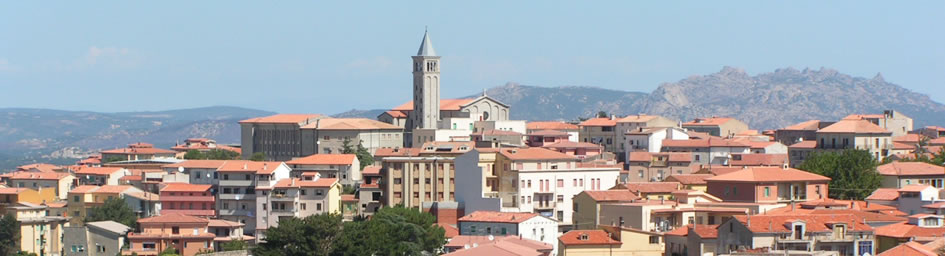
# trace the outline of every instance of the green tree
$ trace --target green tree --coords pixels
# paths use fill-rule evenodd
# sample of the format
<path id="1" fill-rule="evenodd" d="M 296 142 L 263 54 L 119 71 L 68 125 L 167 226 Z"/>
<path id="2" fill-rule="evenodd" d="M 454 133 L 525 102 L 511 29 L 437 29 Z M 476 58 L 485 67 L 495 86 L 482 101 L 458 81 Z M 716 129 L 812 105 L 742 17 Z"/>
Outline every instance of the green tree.
<path id="1" fill-rule="evenodd" d="M 361 143 L 359 143 L 357 147 L 356 154 L 360 164 L 360 169 L 363 169 L 362 170 L 367 166 L 373 165 L 375 161 L 372 154 L 369 152 L 367 148 L 363 147 Z"/>
<path id="2" fill-rule="evenodd" d="M 13 214 L 4 214 L 0 220 L 0 255 L 10 255 L 14 254 L 19 250 L 20 232 L 17 232 L 20 225 Z"/>
<path id="3" fill-rule="evenodd" d="M 364 225 L 368 238 L 365 242 L 375 255 L 420 255 L 425 252 L 436 254 L 446 241 L 444 228 L 435 225 L 435 218 L 429 213 L 422 212 L 415 209 L 399 206 L 382 208 Z"/>
<path id="4" fill-rule="evenodd" d="M 180 256 L 177 252 L 177 250 L 173 247 L 169 247 L 167 248 L 158 255 L 160 256 Z"/>
<path id="5" fill-rule="evenodd" d="M 353 154 L 356 152 L 355 151 L 351 144 L 351 140 L 349 138 L 345 138 L 342 142 L 342 154 Z"/>
<path id="6" fill-rule="evenodd" d="M 233 241 L 226 242 L 221 244 L 222 250 L 225 251 L 232 251 L 243 250 L 247 249 L 248 245 L 247 245 L 246 241 L 240 240 L 231 240 Z"/>
<path id="7" fill-rule="evenodd" d="M 206 152 L 201 152 L 197 150 L 190 150 L 184 155 L 184 159 L 191 160 L 233 160 L 238 159 L 239 153 L 227 150 L 217 149 L 212 149 Z"/>
<path id="8" fill-rule="evenodd" d="M 278 227 L 270 228 L 265 232 L 266 238 L 266 242 L 258 245 L 253 251 L 255 255 L 266 256 L 280 256 L 284 255 L 289 256 L 314 255 L 312 256 L 330 255 L 333 245 L 340 236 L 341 238 L 343 225 L 341 215 L 335 214 L 320 214 L 318 215 L 312 215 L 301 219 L 297 218 L 292 218 L 279 221 Z"/>
<path id="9" fill-rule="evenodd" d="M 192 149 L 187 151 L 184 156 L 184 159 L 188 160 L 192 160 L 205 159 L 204 156 L 204 154 L 197 150 Z"/>
<path id="10" fill-rule="evenodd" d="M 876 170 L 878 163 L 868 151 L 856 149 L 849 149 L 839 152 L 818 152 L 812 153 L 810 157 L 797 168 L 810 172 L 831 178 L 829 185 L 829 196 L 832 198 L 862 200 L 871 194 L 880 184 L 881 177 Z"/>
<path id="11" fill-rule="evenodd" d="M 264 153 L 260 152 L 255 152 L 257 153 L 253 153 L 250 157 L 249 160 L 254 161 L 265 161 L 266 157 L 266 156 Z"/>
<path id="12" fill-rule="evenodd" d="M 137 217 L 133 210 L 128 205 L 124 199 L 115 197 L 104 200 L 106 201 L 100 206 L 94 207 L 89 210 L 88 215 L 84 222 L 102 221 L 109 220 L 117 222 L 132 228 L 137 227 Z"/>
<path id="13" fill-rule="evenodd" d="M 20 251 L 11 255 L 18 256 L 37 256 L 37 254 L 35 253 L 23 251 Z"/>
<path id="14" fill-rule="evenodd" d="M 117 156 L 110 156 L 108 157 L 103 159 L 102 162 L 103 163 L 108 163 L 122 161 L 128 160 L 127 159 Z"/>

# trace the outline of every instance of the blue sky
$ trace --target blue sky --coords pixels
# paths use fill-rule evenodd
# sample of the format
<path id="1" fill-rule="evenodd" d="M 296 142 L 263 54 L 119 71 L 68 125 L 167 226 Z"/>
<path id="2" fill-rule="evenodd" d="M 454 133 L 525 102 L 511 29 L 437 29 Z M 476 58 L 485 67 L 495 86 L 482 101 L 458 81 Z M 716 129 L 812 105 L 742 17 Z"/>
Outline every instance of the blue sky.
<path id="1" fill-rule="evenodd" d="M 425 25 L 429 27 L 437 53 L 442 55 L 443 97 L 460 97 L 510 82 L 546 86 L 579 85 L 648 92 L 664 82 L 674 82 L 689 76 L 716 72 L 726 65 L 743 68 L 753 75 L 784 67 L 811 68 L 829 67 L 854 76 L 872 77 L 880 71 L 886 79 L 945 103 L 945 1 L 880 2 L 876 1 L 671 1 L 538 1 L 379 1 L 375 2 L 203 1 L 105 2 L 69 1 L 59 2 L 11 1 L 0 7 L 0 11 L 0 107 L 26 107 L 102 111 L 160 110 L 217 105 L 230 105 L 293 113 L 335 113 L 351 109 L 391 108 L 411 98 L 410 56 L 417 51 Z"/>

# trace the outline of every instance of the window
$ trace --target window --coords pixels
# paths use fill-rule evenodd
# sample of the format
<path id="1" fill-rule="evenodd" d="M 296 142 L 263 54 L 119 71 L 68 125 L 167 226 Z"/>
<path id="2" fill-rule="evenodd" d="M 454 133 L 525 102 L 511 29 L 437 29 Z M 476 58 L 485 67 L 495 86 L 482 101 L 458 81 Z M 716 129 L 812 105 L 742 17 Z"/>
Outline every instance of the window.
<path id="1" fill-rule="evenodd" d="M 223 177 L 224 180 L 229 180 L 229 175 L 228 174 L 224 174 Z"/>
<path id="2" fill-rule="evenodd" d="M 267 210 L 267 205 L 266 203 L 262 203 L 261 207 L 262 205 L 262 210 Z"/>
<path id="3" fill-rule="evenodd" d="M 770 195 L 770 189 L 769 187 L 765 187 L 764 190 L 764 195 L 765 197 L 769 197 Z"/>
<path id="4" fill-rule="evenodd" d="M 564 180 L 562 179 L 557 179 L 557 187 L 561 188 L 564 187 Z"/>
<path id="5" fill-rule="evenodd" d="M 652 244 L 658 244 L 660 241 L 660 237 L 658 236 L 649 236 L 649 243 Z"/>
<path id="6" fill-rule="evenodd" d="M 324 136 L 323 139 L 325 140 L 329 140 L 330 138 L 330 136 Z"/>
<path id="7" fill-rule="evenodd" d="M 174 226 L 173 228 L 172 226 L 172 234 L 179 234 L 180 232 L 179 227 Z"/>
<path id="8" fill-rule="evenodd" d="M 642 178 L 643 176 L 644 178 L 644 171 L 642 170 L 638 170 L 638 177 Z"/>
<path id="9" fill-rule="evenodd" d="M 527 183 L 527 187 L 530 188 L 531 188 L 531 180 L 528 180 Z"/>
<path id="10" fill-rule="evenodd" d="M 503 235 L 507 235 L 507 229 L 506 227 L 502 227 L 501 230 L 500 234 Z"/>
<path id="11" fill-rule="evenodd" d="M 73 197 L 75 203 L 76 202 L 80 202 L 80 197 L 76 195 L 76 196 Z"/>
<path id="12" fill-rule="evenodd" d="M 697 161 L 701 161 L 701 156 L 699 155 L 694 155 L 694 160 Z"/>
<path id="13" fill-rule="evenodd" d="M 425 178 L 425 184 L 431 184 L 431 179 L 429 178 Z"/>
<path id="14" fill-rule="evenodd" d="M 564 196 L 562 195 L 557 195 L 557 202 L 559 203 L 563 203 L 564 199 Z"/>
<path id="15" fill-rule="evenodd" d="M 301 209 L 303 210 L 307 210 L 307 204 L 305 203 L 301 203 Z"/>
<path id="16" fill-rule="evenodd" d="M 300 189 L 299 191 L 301 196 L 302 194 L 303 196 L 306 195 L 306 189 Z"/>
<path id="17" fill-rule="evenodd" d="M 470 231 L 471 233 L 475 233 L 476 231 L 476 227 L 477 226 L 474 225 L 470 226 Z"/>
<path id="18" fill-rule="evenodd" d="M 398 184 L 398 185 L 402 183 L 402 179 L 400 178 L 395 178 L 393 182 L 395 183 L 393 184 Z"/>
<path id="19" fill-rule="evenodd" d="M 323 195 L 323 190 L 319 189 L 318 189 L 316 190 L 315 191 L 317 196 L 319 196 Z"/>

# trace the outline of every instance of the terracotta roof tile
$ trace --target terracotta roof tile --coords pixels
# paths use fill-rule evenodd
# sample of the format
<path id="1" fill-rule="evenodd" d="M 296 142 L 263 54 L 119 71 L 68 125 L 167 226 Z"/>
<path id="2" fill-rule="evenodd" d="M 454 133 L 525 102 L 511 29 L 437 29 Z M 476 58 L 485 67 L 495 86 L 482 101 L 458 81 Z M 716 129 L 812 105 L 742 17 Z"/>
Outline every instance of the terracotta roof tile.
<path id="1" fill-rule="evenodd" d="M 911 241 L 901 244 L 900 244 L 877 255 L 878 256 L 896 256 L 905 255 L 928 256 L 935 256 L 940 255 L 931 249 L 917 242 L 913 241 Z"/>
<path id="2" fill-rule="evenodd" d="M 206 185 L 195 184 L 179 183 L 165 183 L 165 187 L 161 188 L 161 192 L 205 192 L 210 190 L 212 186 L 208 184 Z"/>
<path id="3" fill-rule="evenodd" d="M 869 195 L 865 200 L 876 200 L 889 201 L 893 201 L 898 199 L 899 195 L 898 189 L 894 188 L 878 188 Z"/>
<path id="4" fill-rule="evenodd" d="M 709 118 L 697 118 L 692 121 L 681 124 L 685 127 L 686 126 L 717 126 L 722 125 L 734 119 L 726 117 L 711 117 Z"/>
<path id="5" fill-rule="evenodd" d="M 792 168 L 770 167 L 747 167 L 746 169 L 705 179 L 710 182 L 717 181 L 740 182 L 769 182 L 792 181 L 829 181 L 830 178 L 812 173 Z"/>
<path id="6" fill-rule="evenodd" d="M 638 200 L 642 199 L 634 193 L 628 190 L 608 190 L 600 191 L 586 190 L 582 192 L 586 194 L 593 199 L 598 202 L 603 202 L 626 201 Z"/>
<path id="7" fill-rule="evenodd" d="M 667 177 L 665 181 L 672 182 L 678 182 L 684 185 L 704 185 L 708 183 L 704 179 L 715 176 L 711 174 L 675 174 Z"/>
<path id="8" fill-rule="evenodd" d="M 791 231 L 788 226 L 790 222 L 801 221 L 805 222 L 806 232 L 824 232 L 832 230 L 828 224 L 841 223 L 845 223 L 850 230 L 861 231 L 869 231 L 874 229 L 853 214 L 846 214 L 816 215 L 794 214 L 785 214 L 783 215 L 755 215 L 751 216 L 751 224 L 748 225 L 747 220 L 748 216 L 743 215 L 735 216 L 736 220 L 749 228 L 752 232 L 759 233 L 786 233 Z"/>
<path id="9" fill-rule="evenodd" d="M 665 157 L 670 162 L 692 162 L 692 153 L 688 152 L 663 152 L 659 153 L 645 152 L 631 152 L 629 155 L 629 162 L 649 162 L 654 160 L 654 157 Z"/>
<path id="10" fill-rule="evenodd" d="M 621 118 L 617 119 L 616 122 L 621 123 L 631 123 L 644 122 L 648 122 L 659 117 L 660 116 L 642 114 L 640 115 L 631 115 Z"/>
<path id="11" fill-rule="evenodd" d="M 209 219 L 202 218 L 176 213 L 170 213 L 152 217 L 140 219 L 137 221 L 140 223 L 209 223 Z"/>
<path id="12" fill-rule="evenodd" d="M 362 175 L 380 175 L 381 166 L 366 166 L 362 171 Z"/>
<path id="13" fill-rule="evenodd" d="M 187 168 L 210 169 L 216 169 L 222 166 L 227 160 L 186 160 L 181 162 L 172 164 L 164 165 L 161 167 L 165 168 L 175 168 L 182 167 Z"/>
<path id="14" fill-rule="evenodd" d="M 808 120 L 810 121 L 806 121 L 779 129 L 780 130 L 801 131 L 805 130 L 808 131 L 815 131 L 819 129 L 819 124 L 822 122 L 819 120 Z"/>
<path id="15" fill-rule="evenodd" d="M 817 145 L 816 141 L 804 141 L 798 142 L 787 147 L 794 149 L 812 149 L 817 147 Z"/>
<path id="16" fill-rule="evenodd" d="M 613 120 L 609 118 L 591 118 L 580 123 L 579 126 L 616 126 L 616 120 Z"/>
<path id="17" fill-rule="evenodd" d="M 56 172 L 12 172 L 8 177 L 12 180 L 59 180 L 66 177 L 70 176 L 70 173 Z"/>
<path id="18" fill-rule="evenodd" d="M 100 187 L 96 190 L 91 192 L 97 194 L 101 193 L 110 194 L 116 194 L 124 192 L 130 189 L 132 189 L 135 187 L 128 185 L 105 185 Z"/>
<path id="19" fill-rule="evenodd" d="M 435 224 L 441 227 L 445 230 L 445 237 L 449 239 L 455 238 L 455 237 L 459 236 L 459 231 L 457 228 L 447 224 L 441 223 L 437 223 Z"/>
<path id="20" fill-rule="evenodd" d="M 420 150 L 419 148 L 378 148 L 375 152 L 374 157 L 394 157 L 415 156 L 419 156 Z"/>
<path id="21" fill-rule="evenodd" d="M 458 219 L 459 222 L 484 222 L 507 223 L 520 223 L 527 220 L 539 215 L 535 213 L 531 213 L 505 212 L 483 211 L 476 211 Z"/>
<path id="22" fill-rule="evenodd" d="M 293 159 L 285 163 L 292 165 L 351 165 L 357 157 L 355 154 L 315 154 L 309 156 Z"/>
<path id="23" fill-rule="evenodd" d="M 881 236 L 899 238 L 928 237 L 942 237 L 945 232 L 945 227 L 937 227 L 933 228 L 929 227 L 921 227 L 904 222 L 887 225 L 876 228 L 876 235 Z"/>
<path id="24" fill-rule="evenodd" d="M 725 139 L 713 139 L 696 139 L 682 140 L 664 139 L 662 142 L 662 147 L 667 148 L 693 148 L 697 147 L 701 148 L 714 147 L 743 147 L 748 148 L 751 146 L 747 143 L 733 140 Z"/>
<path id="25" fill-rule="evenodd" d="M 675 191 L 680 190 L 681 186 L 680 182 L 630 182 L 623 184 L 627 189 L 632 192 L 649 193 L 671 193 Z"/>
<path id="26" fill-rule="evenodd" d="M 271 174 L 275 170 L 281 166 L 282 162 L 262 162 L 242 160 L 228 160 L 216 170 L 219 172 L 253 172 L 257 174 Z"/>
<path id="27" fill-rule="evenodd" d="M 891 132 L 876 125 L 868 121 L 864 120 L 858 120 L 846 119 L 837 122 L 831 125 L 817 131 L 819 133 L 847 133 L 870 134 L 891 134 Z"/>
<path id="28" fill-rule="evenodd" d="M 119 167 L 89 167 L 83 166 L 74 172 L 77 175 L 110 175 L 116 172 L 123 170 L 123 168 Z"/>
<path id="29" fill-rule="evenodd" d="M 318 114 L 278 114 L 274 115 L 263 117 L 252 118 L 240 121 L 238 123 L 271 123 L 280 124 L 278 123 L 290 124 L 294 123 L 296 124 L 305 122 L 311 119 L 322 117 L 322 115 Z"/>
<path id="30" fill-rule="evenodd" d="M 520 148 L 516 149 L 503 149 L 499 151 L 502 155 L 512 160 L 574 160 L 578 159 L 574 156 L 547 149 L 541 148 Z"/>
<path id="31" fill-rule="evenodd" d="M 601 149 L 603 146 L 595 144 L 584 142 L 575 142 L 567 140 L 551 144 L 546 144 L 541 147 L 546 148 L 570 148 Z"/>
<path id="32" fill-rule="evenodd" d="M 881 175 L 894 176 L 913 176 L 936 175 L 945 175 L 945 167 L 933 165 L 925 162 L 894 162 L 878 166 L 877 170 Z"/>
<path id="33" fill-rule="evenodd" d="M 732 158 L 729 162 L 729 165 L 736 166 L 780 166 L 785 164 L 789 162 L 788 154 L 757 154 L 751 153 L 749 154 L 732 154 Z"/>
<path id="34" fill-rule="evenodd" d="M 526 134 L 529 136 L 533 136 L 552 137 L 570 137 L 570 134 L 566 132 L 557 130 L 539 130 Z"/>
<path id="35" fill-rule="evenodd" d="M 531 130 L 577 130 L 580 128 L 576 125 L 559 121 L 534 121 L 526 123 L 526 129 Z"/>
<path id="36" fill-rule="evenodd" d="M 78 194 L 89 193 L 98 189 L 99 187 L 100 186 L 88 185 L 81 185 L 69 191 L 69 193 L 76 193 Z"/>
<path id="37" fill-rule="evenodd" d="M 33 170 L 41 172 L 54 172 L 58 170 L 62 169 L 62 167 L 55 165 L 43 163 L 38 163 L 34 164 L 30 164 L 26 165 L 18 166 L 16 171 L 29 171 Z"/>
<path id="38" fill-rule="evenodd" d="M 456 111 L 460 110 L 461 106 L 471 103 L 476 98 L 469 98 L 465 99 L 440 99 L 440 110 Z M 391 110 L 397 111 L 413 111 L 413 101 L 409 101 L 396 107 Z"/>
<path id="39" fill-rule="evenodd" d="M 1 188 L 0 189 L 0 194 L 4 194 L 13 195 L 18 194 L 29 189 L 25 188 L 13 188 L 3 187 Z"/>
<path id="40" fill-rule="evenodd" d="M 568 246 L 583 245 L 618 245 L 622 243 L 611 238 L 609 234 L 602 230 L 572 230 L 558 237 L 561 244 Z"/>
<path id="41" fill-rule="evenodd" d="M 928 185 L 918 184 L 911 184 L 913 185 L 908 185 L 904 186 L 897 191 L 899 192 L 920 192 L 932 186 Z"/>
<path id="42" fill-rule="evenodd" d="M 238 227 L 245 226 L 244 224 L 237 222 L 224 220 L 222 219 L 209 219 L 208 222 L 208 227 Z"/>
<path id="43" fill-rule="evenodd" d="M 404 112 L 395 110 L 391 110 L 383 112 L 394 118 L 406 118 L 407 116 Z"/>
<path id="44" fill-rule="evenodd" d="M 404 129 L 401 127 L 371 119 L 361 118 L 322 118 L 315 122 L 312 122 L 301 127 L 304 129 L 333 130 L 377 130 L 381 129 L 390 130 L 400 130 Z"/>

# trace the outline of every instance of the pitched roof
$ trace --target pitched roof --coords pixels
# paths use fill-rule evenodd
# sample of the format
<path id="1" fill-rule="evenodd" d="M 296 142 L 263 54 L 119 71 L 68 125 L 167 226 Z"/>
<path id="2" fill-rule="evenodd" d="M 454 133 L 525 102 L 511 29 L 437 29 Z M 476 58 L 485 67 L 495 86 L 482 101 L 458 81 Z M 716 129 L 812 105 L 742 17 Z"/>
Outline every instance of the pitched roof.
<path id="1" fill-rule="evenodd" d="M 440 110 L 443 111 L 445 110 L 450 111 L 458 111 L 462 108 L 460 107 L 473 102 L 476 98 L 467 98 L 463 99 L 440 99 Z M 409 101 L 396 107 L 391 110 L 397 111 L 413 111 L 413 101 Z"/>
<path id="2" fill-rule="evenodd" d="M 421 44 L 418 50 L 418 52 L 416 56 L 437 56 L 437 54 L 436 54 L 429 36 L 429 32 L 425 31 Z"/>
<path id="3" fill-rule="evenodd" d="M 873 228 L 854 215 L 848 214 L 816 215 L 795 214 L 786 214 L 782 215 L 752 215 L 750 225 L 748 223 L 748 216 L 744 215 L 740 215 L 733 217 L 738 221 L 750 229 L 750 231 L 757 233 L 782 233 L 793 232 L 788 226 L 789 223 L 799 221 L 805 222 L 806 232 L 827 232 L 831 230 L 830 224 L 845 223 L 850 230 L 861 231 L 866 231 L 873 230 Z"/>
<path id="4" fill-rule="evenodd" d="M 242 160 L 231 160 L 226 162 L 216 170 L 219 172 L 253 172 L 257 174 L 270 174 L 282 164 L 282 162 L 270 162 L 262 161 L 262 162 Z"/>
<path id="5" fill-rule="evenodd" d="M 107 220 L 109 221 L 103 221 L 89 222 L 85 223 L 85 225 L 94 227 L 111 232 L 115 234 L 123 235 L 132 229 L 131 228 L 120 223 L 113 221 Z"/>
<path id="6" fill-rule="evenodd" d="M 19 166 L 17 167 L 17 171 L 26 171 L 35 170 L 41 172 L 54 172 L 58 169 L 62 169 L 60 168 L 62 167 L 55 165 L 43 163 L 36 163 L 34 164 L 30 164 Z"/>
<path id="7" fill-rule="evenodd" d="M 527 135 L 532 136 L 556 137 L 568 137 L 571 135 L 568 133 L 563 131 L 557 130 L 538 130 L 527 134 Z"/>
<path id="8" fill-rule="evenodd" d="M 374 157 L 385 157 L 406 156 L 419 156 L 420 148 L 378 148 L 375 152 Z"/>
<path id="9" fill-rule="evenodd" d="M 692 121 L 681 124 L 684 126 L 715 126 L 722 125 L 734 119 L 733 118 L 725 117 L 712 117 L 708 118 L 697 118 Z"/>
<path id="10" fill-rule="evenodd" d="M 407 116 L 404 112 L 395 110 L 387 110 L 389 111 L 385 111 L 384 113 L 389 115 L 394 118 L 406 118 Z"/>
<path id="11" fill-rule="evenodd" d="M 597 118 L 592 118 L 584 121 L 579 124 L 579 126 L 616 126 L 616 120 L 604 117 L 601 117 Z"/>
<path id="12" fill-rule="evenodd" d="M 92 167 L 82 166 L 74 172 L 77 175 L 109 175 L 119 171 L 124 168 L 118 167 Z"/>
<path id="13" fill-rule="evenodd" d="M 706 180 L 710 182 L 715 181 L 746 182 L 769 182 L 792 181 L 829 181 L 830 178 L 816 174 L 792 168 L 772 167 L 756 167 L 748 167 L 745 169 L 726 174 L 708 178 Z"/>
<path id="14" fill-rule="evenodd" d="M 671 193 L 680 189 L 681 185 L 679 182 L 630 182 L 623 184 L 627 190 L 632 192 L 649 193 Z"/>
<path id="15" fill-rule="evenodd" d="M 779 166 L 789 162 L 788 154 L 758 154 L 753 153 L 749 154 L 732 154 L 732 159 L 729 161 L 729 165 L 738 166 Z"/>
<path id="16" fill-rule="evenodd" d="M 792 148 L 801 149 L 812 149 L 817 147 L 817 145 L 816 141 L 811 140 L 809 141 L 803 141 L 795 143 L 787 147 L 794 149 Z"/>
<path id="17" fill-rule="evenodd" d="M 876 228 L 876 235 L 879 236 L 902 238 L 925 237 L 925 238 L 932 237 L 942 237 L 945 232 L 945 227 L 920 227 L 916 225 L 910 224 L 907 221 L 898 223 L 887 225 Z"/>
<path id="18" fill-rule="evenodd" d="M 884 115 L 880 114 L 851 114 L 841 119 L 844 120 L 852 120 L 871 119 L 880 119 L 885 117 Z"/>
<path id="19" fill-rule="evenodd" d="M 508 158 L 512 160 L 573 160 L 578 159 L 574 156 L 555 151 L 543 148 L 520 148 L 516 149 L 503 149 L 498 152 Z"/>
<path id="20" fill-rule="evenodd" d="M 208 219 L 191 216 L 178 213 L 170 213 L 157 216 L 147 218 L 139 219 L 138 222 L 141 223 L 209 223 Z"/>
<path id="21" fill-rule="evenodd" d="M 366 166 L 362 171 L 362 175 L 380 175 L 381 166 Z"/>
<path id="22" fill-rule="evenodd" d="M 639 115 L 629 115 L 625 117 L 617 119 L 616 122 L 621 123 L 643 122 L 648 122 L 659 117 L 660 116 L 651 115 L 641 114 Z"/>
<path id="23" fill-rule="evenodd" d="M 260 123 L 283 124 L 296 124 L 305 122 L 310 119 L 321 117 L 323 116 L 319 114 L 277 114 L 274 115 L 263 117 L 252 118 L 240 121 L 238 123 Z"/>
<path id="24" fill-rule="evenodd" d="M 584 142 L 575 142 L 568 140 L 564 140 L 566 141 L 561 141 L 556 143 L 550 144 L 546 144 L 541 147 L 546 148 L 576 148 L 595 149 L 602 148 L 602 146 L 596 144 Z"/>
<path id="25" fill-rule="evenodd" d="M 208 227 L 237 227 L 244 226 L 246 225 L 238 222 L 237 222 L 220 219 L 209 219 L 208 222 Z"/>
<path id="26" fill-rule="evenodd" d="M 458 236 L 459 236 L 459 231 L 457 228 L 447 224 L 441 223 L 434 223 L 439 226 L 445 230 L 445 237 L 449 239 L 453 239 Z"/>
<path id="27" fill-rule="evenodd" d="M 666 181 L 674 181 L 684 185 L 703 185 L 708 183 L 704 179 L 715 176 L 711 174 L 675 174 L 666 178 Z"/>
<path id="28" fill-rule="evenodd" d="M 898 189 L 898 192 L 920 192 L 932 186 L 928 185 L 920 184 L 910 184 L 912 185 L 908 185 L 901 187 L 903 188 Z"/>
<path id="29" fill-rule="evenodd" d="M 846 119 L 837 122 L 831 125 L 817 131 L 819 133 L 846 133 L 869 134 L 891 134 L 891 132 L 870 122 L 865 120 L 855 119 Z"/>
<path id="30" fill-rule="evenodd" d="M 568 246 L 581 245 L 618 245 L 623 243 L 610 237 L 609 233 L 602 230 L 572 230 L 558 237 L 561 244 Z"/>
<path id="31" fill-rule="evenodd" d="M 894 188 L 878 188 L 871 193 L 865 200 L 875 200 L 890 201 L 897 200 L 899 196 L 898 189 Z"/>
<path id="32" fill-rule="evenodd" d="M 779 130 L 799 131 L 802 130 L 811 131 L 815 131 L 819 129 L 820 120 L 808 120 L 810 121 L 806 121 L 785 127 Z"/>
<path id="33" fill-rule="evenodd" d="M 945 167 L 935 165 L 923 162 L 891 162 L 893 163 L 884 164 L 877 167 L 877 171 L 882 175 L 893 176 L 909 176 L 932 175 L 945 175 Z"/>
<path id="34" fill-rule="evenodd" d="M 301 127 L 304 129 L 333 130 L 368 130 L 391 129 L 395 129 L 400 130 L 404 128 L 375 120 L 363 118 L 322 118 L 315 122 L 312 122 Z"/>
<path id="35" fill-rule="evenodd" d="M 188 168 L 211 169 L 216 169 L 222 166 L 227 160 L 187 160 L 177 163 L 169 164 L 161 166 L 164 168 L 176 168 L 181 167 Z"/>
<path id="36" fill-rule="evenodd" d="M 577 130 L 580 128 L 576 125 L 559 121 L 534 121 L 526 123 L 526 129 L 531 130 Z"/>
<path id="37" fill-rule="evenodd" d="M 210 190 L 212 186 L 208 184 L 204 185 L 199 184 L 177 183 L 165 183 L 164 187 L 160 189 L 162 193 L 163 192 L 205 192 Z"/>
<path id="38" fill-rule="evenodd" d="M 899 142 L 903 143 L 914 144 L 918 143 L 925 137 L 919 134 L 904 134 L 906 135 L 897 136 L 892 138 L 893 143 L 894 142 Z"/>
<path id="39" fill-rule="evenodd" d="M 88 185 L 82 185 L 70 190 L 69 193 L 89 193 L 98 189 L 99 187 L 100 186 Z"/>
<path id="40" fill-rule="evenodd" d="M 357 157 L 355 154 L 314 154 L 309 156 L 298 158 L 293 159 L 285 163 L 292 165 L 348 165 L 352 164 Z"/>
<path id="41" fill-rule="evenodd" d="M 714 139 L 711 138 L 707 139 L 692 139 L 684 140 L 664 139 L 662 142 L 662 147 L 744 147 L 748 148 L 750 145 L 744 142 L 726 139 Z"/>
<path id="42" fill-rule="evenodd" d="M 152 154 L 173 154 L 177 153 L 176 151 L 164 149 L 154 148 L 153 145 L 146 143 L 135 143 L 137 144 L 132 144 L 127 147 L 101 151 L 100 153 L 105 154 L 123 154 L 127 155 Z"/>
<path id="43" fill-rule="evenodd" d="M 658 153 L 638 151 L 636 152 L 632 152 L 629 154 L 629 158 L 628 162 L 648 162 L 652 161 L 654 157 L 669 157 L 666 159 L 670 162 L 692 162 L 692 153 L 688 152 L 656 152 Z"/>
<path id="44" fill-rule="evenodd" d="M 22 172 L 17 172 L 9 173 L 9 179 L 14 180 L 59 180 L 66 177 L 71 175 L 69 173 L 59 172 L 24 172 L 20 171 Z"/>
<path id="45" fill-rule="evenodd" d="M 634 193 L 628 190 L 606 190 L 600 191 L 588 190 L 581 192 L 586 194 L 593 199 L 598 202 L 604 202 L 627 201 L 638 200 L 641 198 Z"/>
<path id="46" fill-rule="evenodd" d="M 880 253 L 876 256 L 896 256 L 905 255 L 928 256 L 935 256 L 940 255 L 929 248 L 917 242 L 913 241 L 911 241 L 901 244 Z"/>
<path id="47" fill-rule="evenodd" d="M 94 193 L 100 193 L 115 194 L 124 192 L 130 189 L 135 189 L 135 187 L 128 185 L 104 185 L 95 190 L 91 192 Z"/>
<path id="48" fill-rule="evenodd" d="M 484 211 L 476 211 L 466 215 L 457 220 L 461 222 L 484 222 L 507 223 L 517 224 L 538 216 L 538 213 L 516 212 L 506 212 Z"/>
<path id="49" fill-rule="evenodd" d="M 13 188 L 3 187 L 1 188 L 0 189 L 0 194 L 19 194 L 19 193 L 30 189 L 26 188 Z"/>

